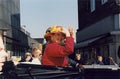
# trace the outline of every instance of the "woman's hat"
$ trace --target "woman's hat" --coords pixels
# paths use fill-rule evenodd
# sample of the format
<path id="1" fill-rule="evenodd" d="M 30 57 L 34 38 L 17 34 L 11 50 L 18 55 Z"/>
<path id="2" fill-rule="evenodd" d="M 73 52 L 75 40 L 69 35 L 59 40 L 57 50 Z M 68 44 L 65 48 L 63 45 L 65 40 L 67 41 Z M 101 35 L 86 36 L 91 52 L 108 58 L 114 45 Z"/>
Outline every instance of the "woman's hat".
<path id="1" fill-rule="evenodd" d="M 62 32 L 62 26 L 54 26 L 50 28 L 50 33 L 57 33 Z"/>
<path id="2" fill-rule="evenodd" d="M 61 26 L 51 26 L 53 27 L 49 27 L 46 31 L 46 34 L 45 32 L 44 38 L 47 39 L 51 37 L 51 34 L 56 33 L 62 33 L 62 31 L 63 27 Z"/>

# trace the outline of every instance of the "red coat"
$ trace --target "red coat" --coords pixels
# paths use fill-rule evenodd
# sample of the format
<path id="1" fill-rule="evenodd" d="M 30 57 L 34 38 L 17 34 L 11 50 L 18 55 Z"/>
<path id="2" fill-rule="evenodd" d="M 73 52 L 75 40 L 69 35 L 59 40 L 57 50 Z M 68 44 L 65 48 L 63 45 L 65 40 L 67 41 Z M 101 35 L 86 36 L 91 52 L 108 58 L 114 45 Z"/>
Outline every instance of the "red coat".
<path id="1" fill-rule="evenodd" d="M 44 55 L 42 57 L 42 64 L 45 65 L 56 66 L 60 66 L 64 67 L 68 66 L 68 63 L 67 56 L 74 52 L 74 39 L 71 37 L 66 37 L 66 42 L 65 46 L 62 46 L 57 43 L 53 43 L 47 44 L 46 49 L 45 47 Z"/>

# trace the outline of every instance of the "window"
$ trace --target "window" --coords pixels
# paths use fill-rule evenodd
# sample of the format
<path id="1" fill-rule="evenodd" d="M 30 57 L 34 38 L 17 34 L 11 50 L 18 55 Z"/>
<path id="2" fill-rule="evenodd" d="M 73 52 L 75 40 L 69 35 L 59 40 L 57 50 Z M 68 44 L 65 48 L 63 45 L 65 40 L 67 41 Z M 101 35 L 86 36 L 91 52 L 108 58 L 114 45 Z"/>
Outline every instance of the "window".
<path id="1" fill-rule="evenodd" d="M 104 4 L 109 0 L 101 0 L 101 3 Z"/>
<path id="2" fill-rule="evenodd" d="M 95 9 L 95 0 L 90 0 L 90 5 L 91 11 L 92 13 Z"/>

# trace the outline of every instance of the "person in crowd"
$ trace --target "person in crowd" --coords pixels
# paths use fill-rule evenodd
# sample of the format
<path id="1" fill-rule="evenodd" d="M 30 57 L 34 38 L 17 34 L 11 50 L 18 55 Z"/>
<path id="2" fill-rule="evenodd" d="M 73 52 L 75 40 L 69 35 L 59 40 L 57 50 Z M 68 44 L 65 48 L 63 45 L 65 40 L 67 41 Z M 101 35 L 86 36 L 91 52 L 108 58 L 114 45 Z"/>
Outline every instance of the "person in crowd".
<path id="1" fill-rule="evenodd" d="M 84 63 L 84 61 L 81 57 L 81 53 L 80 52 L 76 52 L 75 57 L 75 61 L 80 64 L 83 65 Z"/>
<path id="2" fill-rule="evenodd" d="M 103 57 L 101 56 L 97 56 L 97 64 L 102 65 L 104 65 L 103 61 Z"/>
<path id="3" fill-rule="evenodd" d="M 44 52 L 46 46 L 49 42 L 50 38 L 50 33 L 49 35 L 50 31 L 50 28 L 52 27 L 49 27 L 46 31 L 45 35 L 44 36 L 44 37 L 46 41 L 45 45 L 44 43 L 43 46 L 42 50 L 42 54 L 43 56 Z"/>
<path id="4" fill-rule="evenodd" d="M 32 54 L 28 52 L 25 53 L 25 58 L 24 58 L 19 62 L 31 62 L 32 60 Z"/>
<path id="5" fill-rule="evenodd" d="M 42 52 L 37 48 L 33 48 L 32 55 L 33 53 L 32 62 L 30 63 L 35 64 L 40 64 L 41 65 Z"/>
<path id="6" fill-rule="evenodd" d="M 120 65 L 114 61 L 116 60 L 114 58 L 110 56 L 109 59 L 112 63 L 113 65 L 118 66 Z"/>
<path id="7" fill-rule="evenodd" d="M 46 35 L 45 33 L 44 37 L 46 41 L 46 42 L 43 46 L 43 50 L 42 48 L 43 52 L 44 54 L 44 50 L 47 44 L 49 44 L 50 38 L 50 33 L 49 35 L 50 31 L 50 28 L 52 27 L 49 27 L 46 31 Z M 75 67 L 79 65 L 78 63 L 69 57 L 67 57 L 69 65 L 69 67 Z M 65 37 L 66 37 L 65 34 L 61 33 L 60 36 L 61 40 L 62 38 L 60 45 L 63 46 L 65 45 L 65 40 L 66 42 Z M 72 34 L 69 35 L 74 36 Z M 72 33 L 71 31 L 70 33 Z M 70 29 L 69 30 L 70 32 Z"/>
<path id="8" fill-rule="evenodd" d="M 67 56 L 71 54 L 72 52 L 73 54 L 74 48 L 74 38 L 73 38 L 74 36 L 71 36 L 70 33 L 70 31 L 72 35 L 74 35 L 73 29 L 71 28 L 68 30 L 61 26 L 54 26 L 50 28 L 50 32 L 49 32 L 44 36 L 45 38 L 49 36 L 49 43 L 46 45 L 42 59 L 42 63 L 43 65 L 58 66 L 64 67 L 68 66 L 68 61 Z M 60 37 L 62 36 L 60 35 L 65 35 L 65 39 L 64 37 L 65 42 L 66 42 L 64 46 L 61 45 L 61 41 L 64 39 Z"/>
<path id="9" fill-rule="evenodd" d="M 6 57 L 8 56 L 5 50 L 2 37 L 2 34 L 0 32 L 0 71 L 1 71 L 5 61 L 6 61 Z"/>

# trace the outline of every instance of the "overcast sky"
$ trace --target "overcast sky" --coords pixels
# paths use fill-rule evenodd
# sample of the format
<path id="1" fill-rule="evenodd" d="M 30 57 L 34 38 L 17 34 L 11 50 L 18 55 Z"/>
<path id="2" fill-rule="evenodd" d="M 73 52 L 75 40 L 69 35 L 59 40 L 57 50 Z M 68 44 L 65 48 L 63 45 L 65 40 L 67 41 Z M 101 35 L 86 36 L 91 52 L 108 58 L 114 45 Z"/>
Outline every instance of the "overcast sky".
<path id="1" fill-rule="evenodd" d="M 20 2 L 21 18 L 21 25 L 25 25 L 26 26 L 25 28 L 29 33 L 30 31 L 31 37 L 36 38 L 43 38 L 45 32 L 47 28 L 51 26 L 58 25 L 63 26 L 67 28 L 71 25 L 72 25 L 72 27 L 73 25 L 75 32 L 78 27 L 78 11 L 77 13 L 78 8 L 77 4 L 77 0 L 20 0 L 21 4 Z"/>

